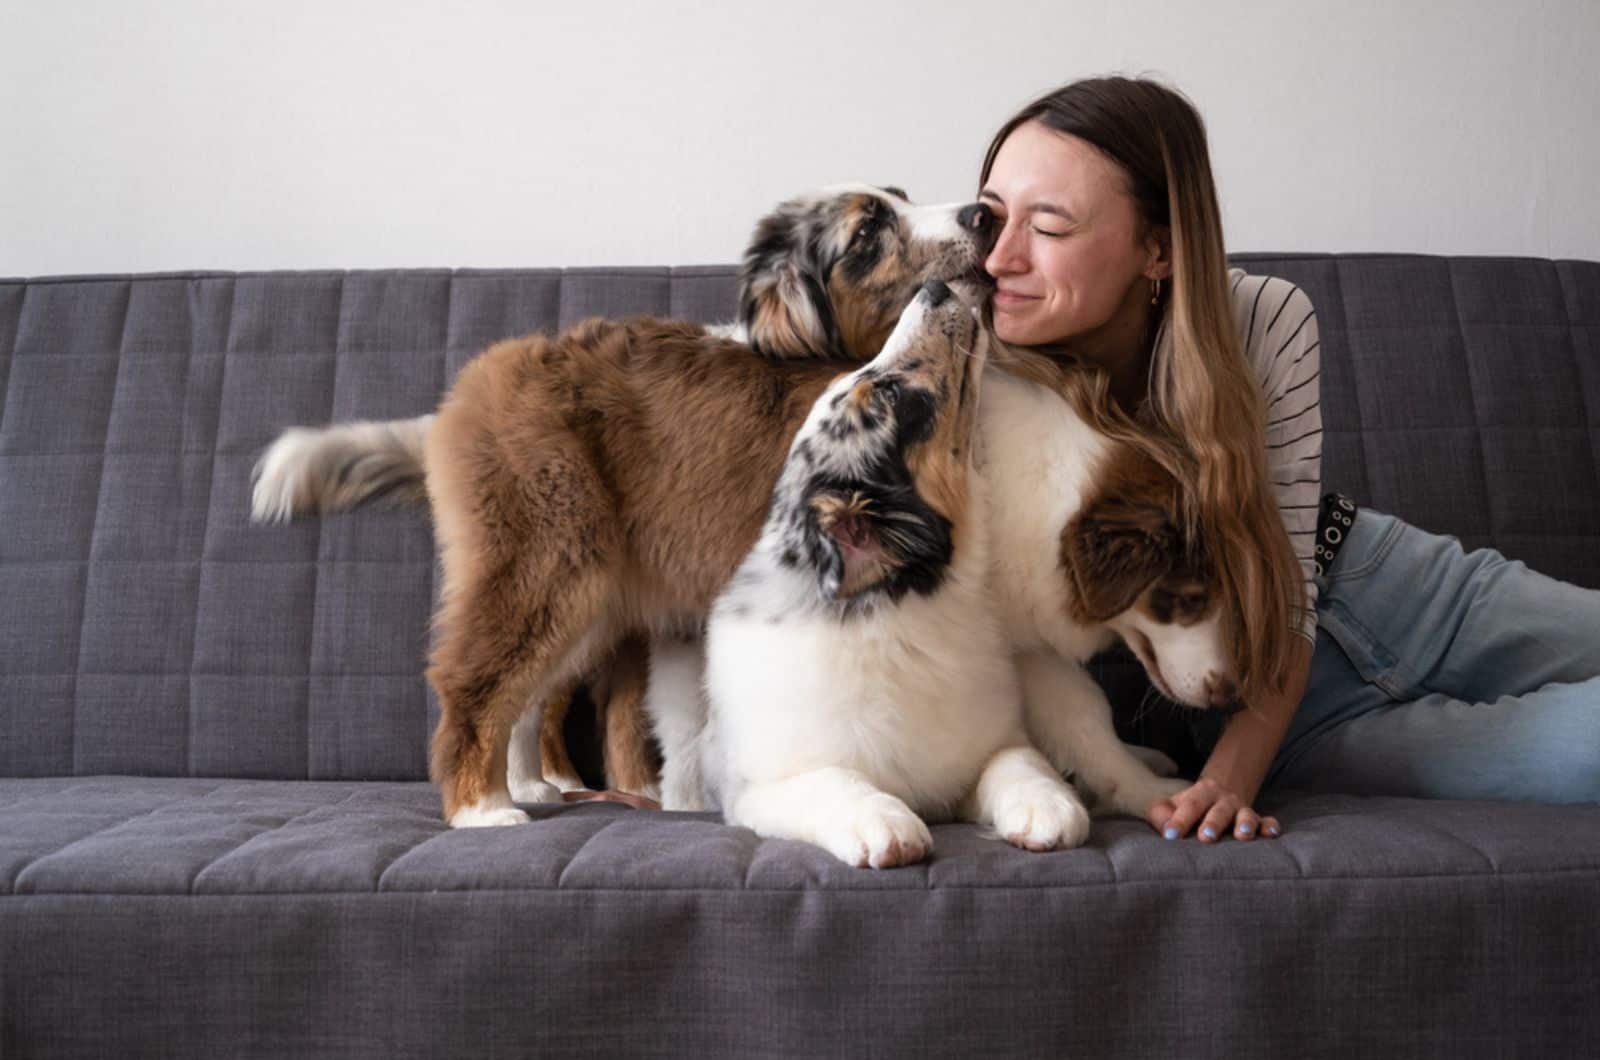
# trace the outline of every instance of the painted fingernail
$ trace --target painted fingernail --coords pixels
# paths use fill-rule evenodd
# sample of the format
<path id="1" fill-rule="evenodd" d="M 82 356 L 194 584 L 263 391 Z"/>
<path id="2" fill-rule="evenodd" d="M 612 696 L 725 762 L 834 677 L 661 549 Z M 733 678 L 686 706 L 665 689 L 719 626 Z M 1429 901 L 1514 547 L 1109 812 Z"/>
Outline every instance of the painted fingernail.
<path id="1" fill-rule="evenodd" d="M 1254 834 L 1254 827 L 1249 824 L 1241 824 L 1238 828 L 1238 832 L 1241 837 L 1248 837 Z"/>
<path id="2" fill-rule="evenodd" d="M 1216 829 L 1210 826 L 1206 826 L 1202 830 L 1203 837 L 1210 840 L 1215 840 L 1218 836 Z"/>
<path id="3" fill-rule="evenodd" d="M 1177 840 L 1180 836 L 1180 831 L 1175 827 L 1167 827 L 1163 833 L 1165 838 L 1169 840 Z"/>
<path id="4" fill-rule="evenodd" d="M 1280 834 L 1280 829 L 1274 825 L 1269 825 L 1264 830 L 1267 835 L 1272 836 L 1276 836 Z"/>

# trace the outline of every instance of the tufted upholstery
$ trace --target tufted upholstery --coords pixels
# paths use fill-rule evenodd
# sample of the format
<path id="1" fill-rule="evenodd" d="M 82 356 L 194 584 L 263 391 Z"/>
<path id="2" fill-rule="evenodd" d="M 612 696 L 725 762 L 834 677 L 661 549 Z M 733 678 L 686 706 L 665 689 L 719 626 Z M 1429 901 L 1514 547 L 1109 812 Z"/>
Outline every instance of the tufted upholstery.
<path id="1" fill-rule="evenodd" d="M 601 315 L 646 313 L 725 321 L 735 312 L 731 267 L 620 270 L 198 274 L 0 282 L 0 683 L 0 776 L 131 774 L 327 779 L 422 778 L 433 709 L 421 672 L 434 573 L 430 532 L 423 512 L 374 509 L 288 527 L 262 528 L 247 523 L 248 472 L 259 450 L 285 425 L 428 412 L 461 364 L 492 340 Z M 1600 587 L 1600 264 L 1397 256 L 1243 256 L 1237 263 L 1301 283 L 1320 311 L 1327 484 L 1428 528 L 1458 534 L 1470 546 L 1491 544 L 1551 574 Z"/>
<path id="2" fill-rule="evenodd" d="M 256 454 L 284 425 L 424 413 L 465 360 L 489 341 L 598 314 L 653 313 L 723 320 L 734 311 L 732 269 L 210 274 L 0 282 L 0 1055 L 848 1055 L 874 1043 L 908 1055 L 1595 1055 L 1600 1045 L 1592 982 L 1599 955 L 1600 809 L 1278 795 L 1286 836 L 1271 843 L 1166 843 L 1138 821 L 1101 819 L 1083 849 L 1034 856 L 961 825 L 938 825 L 932 861 L 886 874 L 847 869 L 805 845 L 763 840 L 700 815 L 636 814 L 611 806 L 538 807 L 528 828 L 450 832 L 423 777 L 433 710 L 421 672 L 435 564 L 424 512 L 372 509 L 281 528 L 247 524 L 248 475 Z M 1321 313 L 1326 484 L 1472 545 L 1491 544 L 1554 575 L 1600 587 L 1600 264 L 1387 256 L 1245 255 L 1237 263 L 1301 283 Z"/>
<path id="3" fill-rule="evenodd" d="M 265 529 L 248 523 L 249 472 L 260 449 L 286 425 L 356 417 L 387 418 L 431 411 L 449 378 L 479 349 L 499 338 L 568 325 L 587 316 L 646 313 L 728 320 L 734 312 L 731 270 L 691 268 L 513 272 L 419 272 L 153 276 L 0 283 L 0 527 L 0 775 L 135 774 L 333 779 L 423 777 L 431 706 L 421 674 L 434 571 L 431 532 L 424 512 L 370 510 L 320 522 Z"/>

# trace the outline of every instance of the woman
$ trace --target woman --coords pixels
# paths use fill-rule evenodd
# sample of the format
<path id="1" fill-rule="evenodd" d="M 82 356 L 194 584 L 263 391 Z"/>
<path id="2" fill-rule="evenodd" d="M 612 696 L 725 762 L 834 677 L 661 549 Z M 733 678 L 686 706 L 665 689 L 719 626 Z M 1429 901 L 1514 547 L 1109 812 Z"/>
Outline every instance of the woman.
<path id="1" fill-rule="evenodd" d="M 983 166 L 980 194 L 1002 223 L 986 267 L 996 281 L 992 323 L 1000 339 L 1104 367 L 1117 400 L 1149 427 L 1177 438 L 1193 457 L 1192 517 L 1205 533 L 1239 607 L 1234 636 L 1245 709 L 1222 720 L 1210 714 L 1194 728 L 1208 759 L 1194 786 L 1151 807 L 1146 818 L 1168 838 L 1278 835 L 1280 823 L 1251 809 L 1263 785 L 1431 797 L 1588 801 L 1600 795 L 1600 594 L 1548 579 L 1487 549 L 1465 555 L 1458 544 L 1337 498 L 1319 505 L 1321 437 L 1317 327 L 1309 299 L 1291 283 L 1227 270 L 1203 124 L 1183 96 L 1151 81 L 1111 78 L 1072 83 L 1024 107 L 993 139 Z"/>

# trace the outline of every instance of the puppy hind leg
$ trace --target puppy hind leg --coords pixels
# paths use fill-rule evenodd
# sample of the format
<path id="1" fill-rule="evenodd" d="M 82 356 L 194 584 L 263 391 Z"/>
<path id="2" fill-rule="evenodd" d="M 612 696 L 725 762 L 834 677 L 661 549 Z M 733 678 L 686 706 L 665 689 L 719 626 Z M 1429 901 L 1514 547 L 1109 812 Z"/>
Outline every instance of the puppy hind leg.
<path id="1" fill-rule="evenodd" d="M 550 590 L 552 580 L 493 578 L 447 597 L 437 624 L 438 639 L 428 676 L 438 696 L 442 711 L 432 747 L 431 775 L 440 789 L 446 819 L 454 826 L 510 824 L 528 820 L 513 804 L 508 775 L 508 751 L 513 730 L 520 720 L 528 737 L 539 732 L 545 698 L 552 689 L 573 679 L 606 639 L 604 613 L 609 587 L 597 572 L 562 580 Z M 549 802 L 560 798 L 559 790 L 544 782 L 536 753 L 525 756 L 528 768 L 518 779 L 520 797 Z"/>
<path id="2" fill-rule="evenodd" d="M 545 698 L 535 741 L 530 726 L 530 719 L 537 716 L 537 712 L 526 713 L 513 729 L 508 758 L 508 782 L 512 796 L 518 802 L 534 802 L 551 801 L 541 787 L 547 782 L 562 792 L 581 790 L 585 787 L 569 754 L 565 736 L 565 724 L 579 683 L 567 682 L 554 694 Z M 529 769 L 536 743 L 540 770 Z"/>
<path id="3" fill-rule="evenodd" d="M 707 770 L 718 772 L 719 766 L 704 759 L 713 750 L 707 746 L 708 706 L 704 691 L 704 642 L 698 638 L 656 637 L 650 643 L 647 686 L 643 708 L 662 754 L 660 803 L 665 810 L 694 812 L 710 808 L 712 801 L 707 783 Z"/>
<path id="4" fill-rule="evenodd" d="M 996 830 L 1009 843 L 1033 851 L 1076 848 L 1087 839 L 1090 829 L 1090 815 L 1075 792 L 1037 749 L 1020 745 L 998 751 L 985 766 L 971 795 L 964 801 L 962 817 Z"/>
<path id="5" fill-rule="evenodd" d="M 634 633 L 623 640 L 611 662 L 609 680 L 601 706 L 604 734 L 604 761 L 607 786 L 613 789 L 659 802 L 661 798 L 660 777 L 645 707 L 650 677 L 650 651 L 648 641 Z"/>

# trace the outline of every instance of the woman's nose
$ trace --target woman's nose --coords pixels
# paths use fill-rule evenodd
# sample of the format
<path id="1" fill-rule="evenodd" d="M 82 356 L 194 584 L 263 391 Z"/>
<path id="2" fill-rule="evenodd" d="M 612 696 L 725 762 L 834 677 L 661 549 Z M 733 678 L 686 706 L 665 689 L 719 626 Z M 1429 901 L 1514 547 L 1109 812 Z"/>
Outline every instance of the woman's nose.
<path id="1" fill-rule="evenodd" d="M 984 263 L 985 270 L 992 276 L 1013 275 L 1027 270 L 1027 263 L 1024 246 L 1020 236 L 1020 226 L 1009 218 L 998 222 L 998 233 L 994 244 Z"/>

